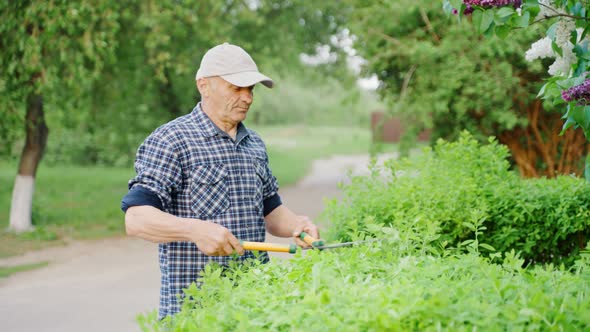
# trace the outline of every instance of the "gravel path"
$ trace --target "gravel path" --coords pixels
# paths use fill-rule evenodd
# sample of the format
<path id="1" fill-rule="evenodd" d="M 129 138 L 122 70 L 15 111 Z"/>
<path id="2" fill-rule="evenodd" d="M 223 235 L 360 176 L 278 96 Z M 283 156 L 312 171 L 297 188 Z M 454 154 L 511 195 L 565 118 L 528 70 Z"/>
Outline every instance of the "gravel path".
<path id="1" fill-rule="evenodd" d="M 0 260 L 0 266 L 46 261 L 51 262 L 48 266 L 32 271 L 18 273 L 0 281 L 0 330 L 5 332 L 52 331 L 66 332 L 73 331 L 111 331 L 140 331 L 134 319 L 139 313 L 152 311 L 158 307 L 159 269 L 157 262 L 157 245 L 138 239 L 123 237 L 92 241 L 77 242 L 65 247 L 48 249 L 17 257 Z M 324 207 L 324 198 L 339 197 L 338 182 L 346 181 L 348 171 L 355 175 L 367 173 L 368 156 L 338 156 L 314 162 L 310 174 L 294 186 L 282 189 L 280 193 L 284 203 L 297 213 L 316 218 Z M 268 235 L 267 242 L 291 243 L 292 239 L 281 239 Z M 273 259 L 288 258 L 288 254 L 272 254 Z M 381 162 L 393 154 L 380 157 Z"/>

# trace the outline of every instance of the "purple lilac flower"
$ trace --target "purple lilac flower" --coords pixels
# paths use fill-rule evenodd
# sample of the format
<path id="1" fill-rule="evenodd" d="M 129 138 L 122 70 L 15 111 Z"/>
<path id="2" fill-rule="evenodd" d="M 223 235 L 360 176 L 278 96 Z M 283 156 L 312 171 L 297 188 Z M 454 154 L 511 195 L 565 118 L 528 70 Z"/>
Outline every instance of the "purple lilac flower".
<path id="1" fill-rule="evenodd" d="M 590 103 L 590 79 L 586 79 L 582 84 L 575 86 L 561 92 L 561 94 L 564 101 L 568 102 L 577 101 L 579 105 L 585 105 Z"/>
<path id="2" fill-rule="evenodd" d="M 463 12 L 463 15 L 470 15 L 474 10 L 473 6 L 477 6 L 485 8 L 502 7 L 511 5 L 515 8 L 520 8 L 522 5 L 522 0 L 462 0 L 466 7 Z M 458 13 L 457 9 L 453 9 L 452 13 L 455 15 Z"/>
<path id="3" fill-rule="evenodd" d="M 520 8 L 522 4 L 522 0 L 463 0 L 463 3 L 467 5 L 485 7 L 483 8 L 500 7 L 505 6 L 512 5 L 516 8 Z"/>

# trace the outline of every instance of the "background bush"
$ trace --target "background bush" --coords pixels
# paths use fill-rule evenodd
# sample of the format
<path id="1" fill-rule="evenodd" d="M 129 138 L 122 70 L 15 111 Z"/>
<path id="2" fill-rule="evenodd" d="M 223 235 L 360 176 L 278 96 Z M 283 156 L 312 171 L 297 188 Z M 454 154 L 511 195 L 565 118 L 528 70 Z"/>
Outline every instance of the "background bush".
<path id="1" fill-rule="evenodd" d="M 345 198 L 340 202 L 332 201 L 326 212 L 326 217 L 334 222 L 329 230 L 332 239 L 351 240 L 350 233 L 370 233 L 370 224 L 389 225 L 395 228 L 413 231 L 416 238 L 428 241 L 435 239 L 438 243 L 457 247 L 466 246 L 465 241 L 473 238 L 478 230 L 478 243 L 486 243 L 501 252 L 516 250 L 528 262 L 547 262 L 571 264 L 590 237 L 590 186 L 583 180 L 569 176 L 560 176 L 554 179 L 523 179 L 509 169 L 507 148 L 490 139 L 489 144 L 481 145 L 469 134 L 464 132 L 458 141 L 452 143 L 440 140 L 433 149 L 426 149 L 423 155 L 399 161 L 391 160 L 383 170 L 375 169 L 372 177 L 357 177 L 345 189 Z"/>

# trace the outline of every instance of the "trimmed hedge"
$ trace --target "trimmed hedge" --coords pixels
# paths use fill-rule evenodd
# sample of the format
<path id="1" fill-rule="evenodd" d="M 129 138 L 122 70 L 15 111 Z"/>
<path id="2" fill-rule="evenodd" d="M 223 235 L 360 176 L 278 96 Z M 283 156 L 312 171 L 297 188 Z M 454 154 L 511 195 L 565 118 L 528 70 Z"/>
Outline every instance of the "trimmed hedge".
<path id="1" fill-rule="evenodd" d="M 166 331 L 434 331 L 478 331 L 585 330 L 590 328 L 590 270 L 587 262 L 580 261 L 575 272 L 538 267 L 522 269 L 523 260 L 510 252 L 497 264 L 492 264 L 486 259 L 475 254 L 450 255 L 443 257 L 417 254 L 400 238 L 394 241 L 321 252 L 310 252 L 290 260 L 264 264 L 253 263 L 250 267 L 233 269 L 228 276 L 223 277 L 220 269 L 211 268 L 206 271 L 201 290 L 192 285 L 186 292 L 190 299 L 184 302 L 182 311 L 173 318 L 157 322 L 155 313 L 139 318 L 143 330 Z"/>

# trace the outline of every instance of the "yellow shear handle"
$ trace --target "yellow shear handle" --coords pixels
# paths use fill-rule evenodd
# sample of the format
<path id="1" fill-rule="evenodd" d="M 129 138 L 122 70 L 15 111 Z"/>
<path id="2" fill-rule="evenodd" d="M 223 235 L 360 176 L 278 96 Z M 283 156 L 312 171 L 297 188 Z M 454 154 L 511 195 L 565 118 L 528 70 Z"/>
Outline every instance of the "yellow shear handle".
<path id="1" fill-rule="evenodd" d="M 323 246 L 324 245 L 324 241 L 320 239 L 317 239 L 311 236 L 305 232 L 301 232 L 300 237 L 302 240 L 308 244 L 313 247 Z"/>
<path id="2" fill-rule="evenodd" d="M 284 252 L 293 254 L 296 253 L 297 247 L 295 244 L 287 245 L 278 244 L 270 243 L 258 242 L 240 241 L 242 246 L 246 250 L 268 251 L 277 252 Z"/>

